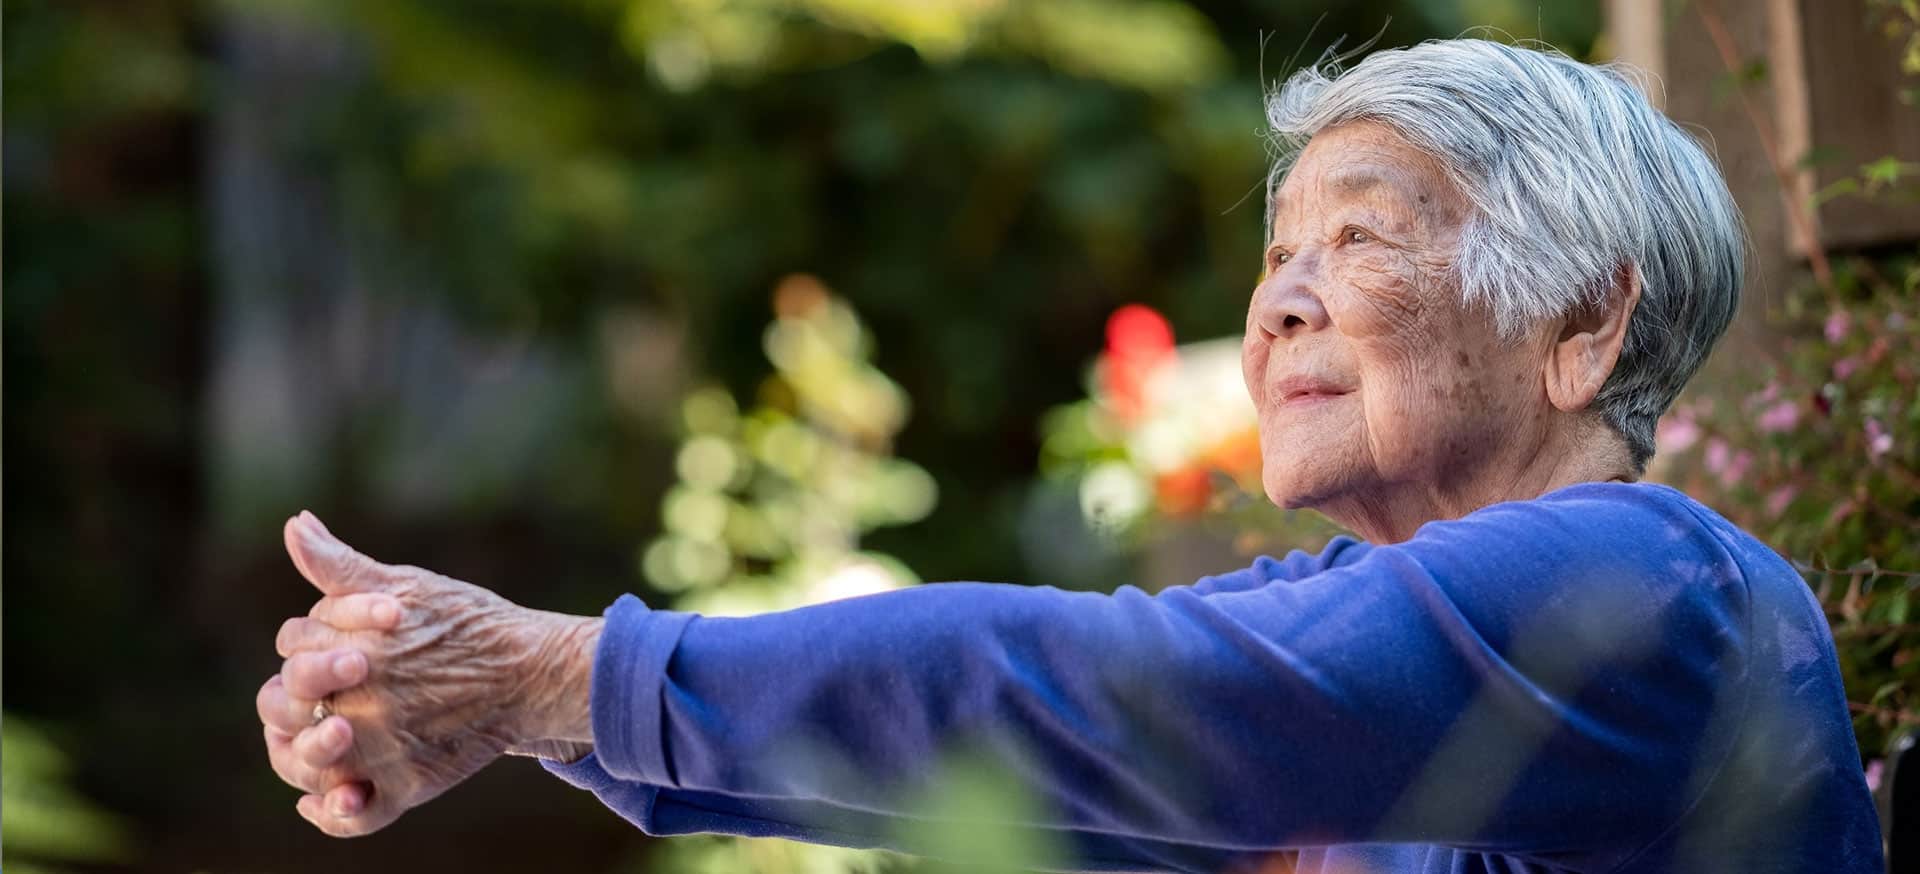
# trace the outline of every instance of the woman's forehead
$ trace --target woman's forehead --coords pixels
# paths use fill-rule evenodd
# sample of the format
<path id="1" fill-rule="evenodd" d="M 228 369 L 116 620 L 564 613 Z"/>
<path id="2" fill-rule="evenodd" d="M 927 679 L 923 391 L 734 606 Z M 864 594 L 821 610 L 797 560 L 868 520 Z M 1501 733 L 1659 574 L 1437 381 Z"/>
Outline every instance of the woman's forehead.
<path id="1" fill-rule="evenodd" d="M 1359 122 L 1327 129 L 1313 138 L 1286 175 L 1274 198 L 1277 215 L 1296 203 L 1332 198 L 1337 200 L 1366 199 L 1411 206 L 1452 206 L 1454 186 L 1437 160 L 1407 142 L 1382 124 Z"/>

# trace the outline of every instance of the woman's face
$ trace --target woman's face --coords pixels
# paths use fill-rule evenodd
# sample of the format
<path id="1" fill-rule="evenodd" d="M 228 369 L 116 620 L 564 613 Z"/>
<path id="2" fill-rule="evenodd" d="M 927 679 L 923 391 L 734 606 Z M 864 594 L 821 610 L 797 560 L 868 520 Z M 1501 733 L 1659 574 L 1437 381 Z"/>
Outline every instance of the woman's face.
<path id="1" fill-rule="evenodd" d="M 1318 506 L 1340 518 L 1348 511 L 1375 512 L 1383 505 L 1477 488 L 1476 479 L 1501 476 L 1503 452 L 1540 444 L 1549 405 L 1542 370 L 1551 343 L 1543 336 L 1502 343 L 1486 311 L 1465 306 L 1452 267 L 1471 208 L 1435 161 L 1377 122 L 1353 122 L 1328 129 L 1313 137 L 1278 192 L 1264 272 L 1251 300 L 1242 354 L 1244 379 L 1258 412 L 1265 491 L 1281 507 Z"/>

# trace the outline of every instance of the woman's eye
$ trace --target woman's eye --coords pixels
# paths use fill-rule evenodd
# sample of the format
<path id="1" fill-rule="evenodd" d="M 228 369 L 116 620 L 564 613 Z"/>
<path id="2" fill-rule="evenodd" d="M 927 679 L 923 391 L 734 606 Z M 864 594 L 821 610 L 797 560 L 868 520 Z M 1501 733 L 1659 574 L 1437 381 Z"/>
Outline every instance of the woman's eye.
<path id="1" fill-rule="evenodd" d="M 1356 229 L 1349 229 L 1347 232 L 1347 241 L 1351 243 L 1363 243 L 1370 242 L 1372 238 L 1364 232 Z"/>
<path id="2" fill-rule="evenodd" d="M 1275 267 L 1288 263 L 1293 258 L 1292 254 L 1284 251 L 1276 250 L 1270 254 L 1270 263 Z"/>

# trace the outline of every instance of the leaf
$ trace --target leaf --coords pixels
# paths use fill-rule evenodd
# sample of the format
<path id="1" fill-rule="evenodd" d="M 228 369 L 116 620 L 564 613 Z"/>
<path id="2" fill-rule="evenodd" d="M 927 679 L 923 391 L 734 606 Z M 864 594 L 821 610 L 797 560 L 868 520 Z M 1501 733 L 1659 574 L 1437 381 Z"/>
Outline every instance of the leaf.
<path id="1" fill-rule="evenodd" d="M 1855 178 L 1847 177 L 1835 181 L 1814 194 L 1812 198 L 1812 206 L 1818 207 L 1841 196 L 1859 193 L 1861 187 Z"/>
<path id="2" fill-rule="evenodd" d="M 1886 156 L 1864 165 L 1859 169 L 1866 182 L 1866 188 L 1870 193 L 1895 184 L 1900 180 L 1903 163 L 1893 156 Z"/>

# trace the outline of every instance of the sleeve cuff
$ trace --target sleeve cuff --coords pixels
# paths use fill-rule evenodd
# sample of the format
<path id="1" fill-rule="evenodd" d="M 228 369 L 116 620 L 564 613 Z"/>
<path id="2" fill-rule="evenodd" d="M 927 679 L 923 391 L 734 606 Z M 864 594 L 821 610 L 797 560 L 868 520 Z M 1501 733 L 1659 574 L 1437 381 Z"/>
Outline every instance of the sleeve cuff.
<path id="1" fill-rule="evenodd" d="M 654 809 L 659 790 L 655 787 L 645 784 L 622 781 L 608 773 L 593 752 L 583 758 L 570 763 L 542 759 L 542 767 L 572 786 L 591 792 L 604 804 L 643 832 L 652 835 L 659 835 L 658 828 L 654 823 Z"/>
<path id="2" fill-rule="evenodd" d="M 664 699 L 667 668 L 682 635 L 695 614 L 651 610 L 631 594 L 620 597 L 605 613 L 606 622 L 598 646 L 593 671 L 590 705 L 595 751 L 586 761 L 597 761 L 597 768 L 614 778 L 657 786 L 677 786 L 665 746 Z"/>

